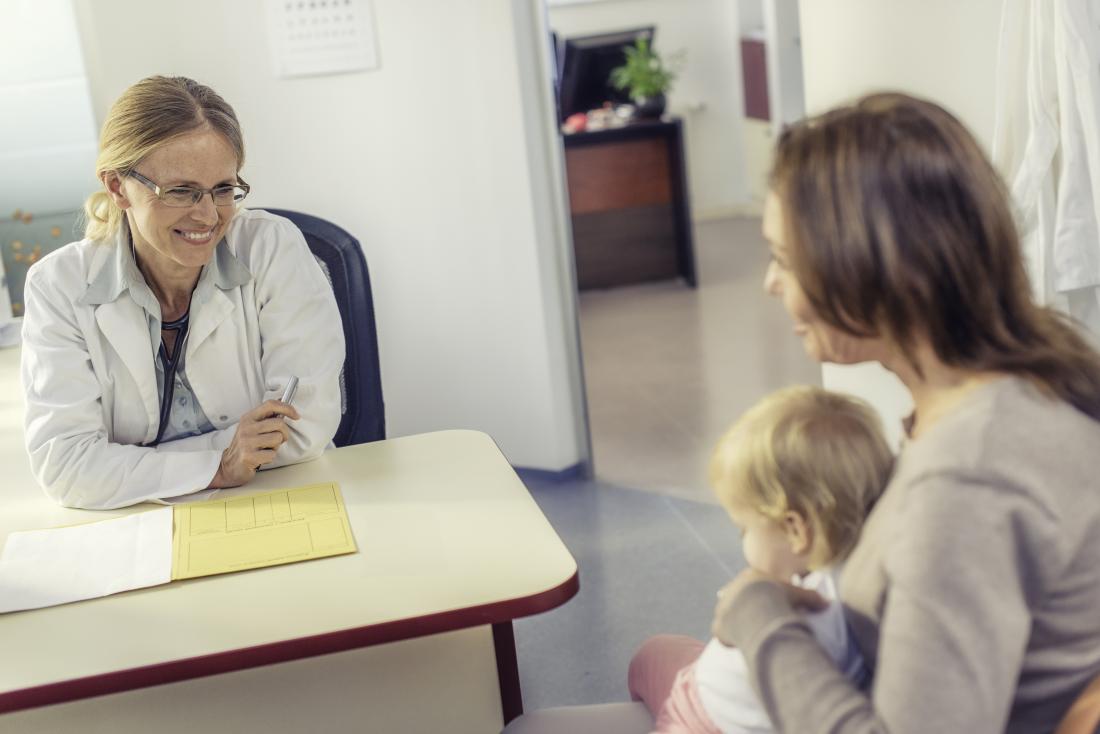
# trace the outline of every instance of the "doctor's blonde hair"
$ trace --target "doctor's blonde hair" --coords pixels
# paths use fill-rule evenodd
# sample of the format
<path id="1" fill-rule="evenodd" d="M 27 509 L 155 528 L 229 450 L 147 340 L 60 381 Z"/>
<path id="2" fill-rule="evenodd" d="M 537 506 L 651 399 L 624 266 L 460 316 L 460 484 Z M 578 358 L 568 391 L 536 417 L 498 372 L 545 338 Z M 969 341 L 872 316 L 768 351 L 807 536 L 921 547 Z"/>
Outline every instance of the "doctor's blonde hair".
<path id="1" fill-rule="evenodd" d="M 719 441 L 713 453 L 709 469 L 711 484 L 722 505 L 746 507 L 779 522 L 788 511 L 799 513 L 814 531 L 808 566 L 815 569 L 844 558 L 855 545 L 865 517 L 886 486 L 893 468 L 893 455 L 885 439 L 878 416 L 868 404 L 856 398 L 806 385 L 773 392 L 749 409 Z"/>
<path id="2" fill-rule="evenodd" d="M 221 134 L 236 153 L 238 172 L 245 160 L 243 137 L 238 120 L 232 107 L 211 88 L 185 77 L 152 76 L 138 82 L 127 89 L 113 104 L 101 131 L 96 167 L 97 178 L 109 171 L 116 171 L 123 176 L 130 172 L 147 156 L 159 147 L 183 135 L 205 128 L 211 129 Z M 119 231 L 124 215 L 103 189 L 92 194 L 84 204 L 85 237 L 97 240 L 107 239 Z"/>

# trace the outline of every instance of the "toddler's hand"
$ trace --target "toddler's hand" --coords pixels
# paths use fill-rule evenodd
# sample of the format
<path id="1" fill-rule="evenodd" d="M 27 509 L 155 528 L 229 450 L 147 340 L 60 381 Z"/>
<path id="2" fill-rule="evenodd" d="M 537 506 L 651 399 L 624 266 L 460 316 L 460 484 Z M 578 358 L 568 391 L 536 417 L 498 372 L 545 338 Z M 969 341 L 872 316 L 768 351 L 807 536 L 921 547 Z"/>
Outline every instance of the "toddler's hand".
<path id="1" fill-rule="evenodd" d="M 781 588 L 792 607 L 816 611 L 823 609 L 829 604 L 821 595 L 814 591 L 798 587 L 788 583 L 778 581 L 764 573 L 752 568 L 747 568 L 718 592 L 718 597 L 712 629 L 712 634 L 727 646 L 734 646 L 729 631 L 732 621 L 732 608 L 738 596 L 749 585 L 758 582 L 767 582 Z"/>

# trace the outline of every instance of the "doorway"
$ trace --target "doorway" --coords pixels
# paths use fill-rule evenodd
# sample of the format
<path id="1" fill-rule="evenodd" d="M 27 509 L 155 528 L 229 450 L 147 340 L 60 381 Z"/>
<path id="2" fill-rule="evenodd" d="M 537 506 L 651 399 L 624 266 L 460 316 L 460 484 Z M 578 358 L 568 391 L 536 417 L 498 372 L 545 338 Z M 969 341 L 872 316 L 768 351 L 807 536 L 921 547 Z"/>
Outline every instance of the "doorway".
<path id="1" fill-rule="evenodd" d="M 821 383 L 820 367 L 805 355 L 780 304 L 764 296 L 761 285 L 768 258 L 759 220 L 770 151 L 780 116 L 801 116 L 801 109 L 772 114 L 776 121 L 747 119 L 738 96 L 743 93 L 739 14 L 754 4 L 696 0 L 697 10 L 711 16 L 686 20 L 676 2 L 568 2 L 548 0 L 545 17 L 557 40 L 648 25 L 656 27 L 655 47 L 660 51 L 686 48 L 684 69 L 670 99 L 669 113 L 683 120 L 688 142 L 698 286 L 694 289 L 677 279 L 578 292 L 577 300 L 586 397 L 595 475 L 599 480 L 619 486 L 708 502 L 712 501 L 705 474 L 711 446 L 740 413 L 767 392 L 792 383 Z M 756 0 L 751 38 L 788 37 L 788 45 L 797 48 L 797 0 Z M 715 66 L 721 67 L 733 90 L 725 93 L 713 86 Z M 764 82 L 764 98 L 785 99 L 784 85 Z M 764 43 L 765 59 L 773 58 L 778 43 Z M 715 159 L 734 162 L 724 172 L 716 172 Z M 716 128 L 743 130 L 740 135 L 715 135 Z M 795 32 L 789 31 L 793 7 Z M 709 62 L 710 69 L 691 68 Z"/>

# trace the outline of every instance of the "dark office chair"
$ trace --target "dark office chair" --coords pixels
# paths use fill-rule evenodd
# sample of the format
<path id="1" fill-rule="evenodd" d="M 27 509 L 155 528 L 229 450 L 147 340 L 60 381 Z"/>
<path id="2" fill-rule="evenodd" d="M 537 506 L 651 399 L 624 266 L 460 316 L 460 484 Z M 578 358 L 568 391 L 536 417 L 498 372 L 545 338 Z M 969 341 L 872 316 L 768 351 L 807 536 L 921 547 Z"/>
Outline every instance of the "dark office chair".
<path id="1" fill-rule="evenodd" d="M 374 314 L 368 267 L 359 242 L 347 231 L 318 217 L 283 209 L 266 209 L 271 213 L 287 218 L 302 230 L 309 247 L 331 284 L 341 316 L 346 345 L 346 358 L 340 378 L 342 418 L 333 440 L 338 447 L 385 439 L 385 419 Z"/>

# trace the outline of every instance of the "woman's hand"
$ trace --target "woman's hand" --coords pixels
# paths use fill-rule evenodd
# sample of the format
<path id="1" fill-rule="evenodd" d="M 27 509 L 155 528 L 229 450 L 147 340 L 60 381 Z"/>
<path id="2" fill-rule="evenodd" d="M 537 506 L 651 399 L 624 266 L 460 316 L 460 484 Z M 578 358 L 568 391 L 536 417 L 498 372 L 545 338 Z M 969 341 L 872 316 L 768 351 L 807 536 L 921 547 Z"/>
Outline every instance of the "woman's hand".
<path id="1" fill-rule="evenodd" d="M 276 400 L 268 400 L 241 417 L 230 445 L 223 452 L 218 470 L 210 484 L 210 488 L 221 488 L 241 486 L 251 480 L 260 467 L 273 461 L 278 448 L 289 439 L 289 430 L 285 422 L 287 418 L 297 420 L 300 416 L 294 407 Z"/>
<path id="2" fill-rule="evenodd" d="M 744 589 L 751 584 L 760 581 L 768 582 L 782 589 L 792 606 L 813 611 L 822 610 L 829 604 L 822 596 L 813 590 L 800 588 L 789 583 L 778 581 L 764 573 L 752 568 L 747 568 L 718 592 L 718 597 L 712 629 L 712 634 L 727 646 L 733 646 L 733 641 L 729 638 L 728 631 L 731 626 L 732 609 L 737 598 Z"/>

